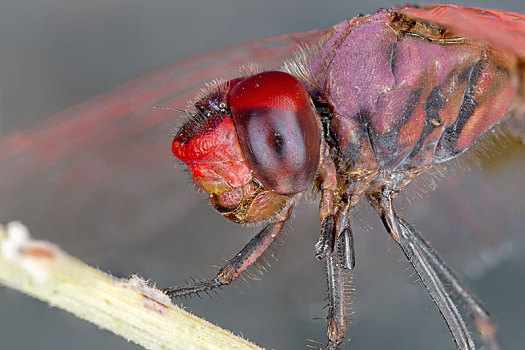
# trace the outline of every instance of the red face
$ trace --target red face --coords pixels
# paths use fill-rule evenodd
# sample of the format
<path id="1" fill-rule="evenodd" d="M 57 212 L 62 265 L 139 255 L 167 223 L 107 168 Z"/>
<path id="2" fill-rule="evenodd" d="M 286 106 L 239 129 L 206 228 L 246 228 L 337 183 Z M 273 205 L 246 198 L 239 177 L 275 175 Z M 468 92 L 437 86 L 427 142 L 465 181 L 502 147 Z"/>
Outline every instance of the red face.
<path id="1" fill-rule="evenodd" d="M 256 222 L 268 219 L 289 205 L 294 196 L 306 190 L 312 183 L 319 167 L 321 142 L 319 123 L 309 96 L 303 84 L 290 74 L 276 71 L 268 71 L 245 78 L 237 78 L 219 87 L 196 103 L 196 113 L 179 131 L 175 137 L 172 147 L 173 154 L 190 168 L 193 180 L 198 187 L 207 192 L 214 207 L 229 219 L 238 222 Z"/>

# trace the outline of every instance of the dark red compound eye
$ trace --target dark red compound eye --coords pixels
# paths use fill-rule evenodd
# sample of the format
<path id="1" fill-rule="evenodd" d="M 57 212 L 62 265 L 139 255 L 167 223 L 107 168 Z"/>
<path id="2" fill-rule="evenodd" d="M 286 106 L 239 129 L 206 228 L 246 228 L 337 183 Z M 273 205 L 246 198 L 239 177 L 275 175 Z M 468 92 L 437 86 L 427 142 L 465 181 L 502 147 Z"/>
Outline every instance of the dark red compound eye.
<path id="1" fill-rule="evenodd" d="M 231 89 L 228 102 L 235 124 L 241 148 L 249 165 L 263 185 L 267 188 L 279 194 L 295 194 L 306 190 L 313 180 L 318 168 L 320 156 L 320 141 L 319 128 L 310 102 L 310 98 L 303 84 L 290 74 L 276 71 L 270 71 L 254 75 L 239 82 Z"/>

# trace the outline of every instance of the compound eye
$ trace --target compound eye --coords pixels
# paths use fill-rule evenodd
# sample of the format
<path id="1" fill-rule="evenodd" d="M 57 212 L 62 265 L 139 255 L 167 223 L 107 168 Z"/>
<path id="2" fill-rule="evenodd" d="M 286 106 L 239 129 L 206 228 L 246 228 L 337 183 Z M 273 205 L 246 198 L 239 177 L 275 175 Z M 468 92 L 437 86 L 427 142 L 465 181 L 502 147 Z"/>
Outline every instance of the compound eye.
<path id="1" fill-rule="evenodd" d="M 234 120 L 241 148 L 248 163 L 258 179 L 267 188 L 279 194 L 291 195 L 306 190 L 313 180 L 318 168 L 320 156 L 320 142 L 319 129 L 315 115 L 312 109 L 309 96 L 303 84 L 290 74 L 276 71 L 270 71 L 254 75 L 239 82 L 231 89 L 228 99 L 228 103 Z"/>

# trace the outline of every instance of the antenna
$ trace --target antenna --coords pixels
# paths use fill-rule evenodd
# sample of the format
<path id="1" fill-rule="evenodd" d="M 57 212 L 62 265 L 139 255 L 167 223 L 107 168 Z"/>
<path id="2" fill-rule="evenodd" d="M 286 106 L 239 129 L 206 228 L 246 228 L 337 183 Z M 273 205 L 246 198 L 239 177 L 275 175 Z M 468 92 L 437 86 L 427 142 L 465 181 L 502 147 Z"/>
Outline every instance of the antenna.
<path id="1" fill-rule="evenodd" d="M 166 106 L 157 105 L 152 107 L 155 109 L 160 109 L 169 110 L 177 112 L 186 114 L 186 112 L 187 111 L 179 109 Z"/>

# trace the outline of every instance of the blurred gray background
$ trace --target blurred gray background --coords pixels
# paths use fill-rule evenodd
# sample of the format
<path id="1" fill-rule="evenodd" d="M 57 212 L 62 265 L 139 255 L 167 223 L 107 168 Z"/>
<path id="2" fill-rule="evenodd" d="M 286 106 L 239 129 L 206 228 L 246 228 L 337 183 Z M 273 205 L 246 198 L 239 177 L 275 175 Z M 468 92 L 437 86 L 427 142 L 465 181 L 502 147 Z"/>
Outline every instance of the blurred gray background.
<path id="1" fill-rule="evenodd" d="M 0 1 L 0 138 L 12 135 L 68 107 L 109 90 L 131 79 L 184 58 L 235 43 L 288 33 L 329 27 L 358 13 L 370 13 L 399 3 L 390 1 L 353 2 L 349 1 L 218 1 L 206 0 L 178 1 L 95 0 L 89 1 L 45 0 Z M 524 256 L 525 207 L 523 177 L 525 154 L 518 148 L 471 172 L 468 177 L 447 177 L 442 187 L 424 198 L 409 203 L 401 199 L 398 205 L 478 294 L 501 326 L 500 339 L 507 349 L 522 349 L 525 302 L 522 297 L 525 285 Z M 180 167 L 174 169 L 182 204 L 174 208 L 177 226 L 149 237 L 145 229 L 142 236 L 121 234 L 120 240 L 86 235 L 75 237 L 76 230 L 62 230 L 66 217 L 39 217 L 33 212 L 7 210 L 8 203 L 0 203 L 0 220 L 22 219 L 37 238 L 50 239 L 90 264 L 123 277 L 135 272 L 162 285 L 181 282 L 190 276 L 213 276 L 214 266 L 238 251 L 257 230 L 228 223 L 194 192 Z M 246 337 L 267 348 L 286 349 L 304 349 L 310 339 L 325 342 L 325 321 L 313 319 L 324 316 L 324 265 L 314 260 L 313 251 L 318 224 L 315 204 L 302 204 L 290 224 L 281 246 L 274 250 L 279 259 L 259 281 L 250 282 L 250 288 L 242 281 L 220 292 L 222 298 L 184 299 L 184 306 L 196 314 Z M 439 314 L 397 247 L 389 240 L 377 218 L 364 204 L 356 214 L 357 267 L 353 279 L 356 288 L 347 349 L 453 349 L 450 336 Z M 70 315 L 0 286 L 0 349 L 134 349 L 138 347 Z M 525 4 L 520 0 L 497 1 L 463 1 L 456 4 L 500 9 L 525 13 Z M 126 198 L 115 198 L 115 205 Z"/>

